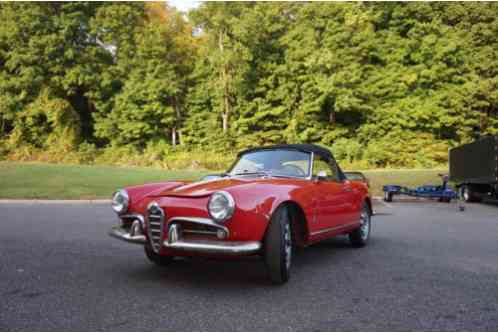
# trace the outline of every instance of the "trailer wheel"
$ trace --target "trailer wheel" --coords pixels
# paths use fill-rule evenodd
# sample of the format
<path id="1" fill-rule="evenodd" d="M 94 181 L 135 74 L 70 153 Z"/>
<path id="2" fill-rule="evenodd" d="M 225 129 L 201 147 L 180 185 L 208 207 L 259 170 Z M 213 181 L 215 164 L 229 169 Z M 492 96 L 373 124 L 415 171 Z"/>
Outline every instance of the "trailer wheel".
<path id="1" fill-rule="evenodd" d="M 390 192 L 386 192 L 388 191 L 384 192 L 384 201 L 387 202 L 392 202 L 392 198 L 393 194 Z"/>
<path id="2" fill-rule="evenodd" d="M 440 202 L 449 203 L 451 202 L 451 197 L 439 197 L 438 201 Z"/>
<path id="3" fill-rule="evenodd" d="M 461 196 L 465 202 L 480 202 L 481 200 L 481 198 L 477 197 L 472 189 L 470 185 L 464 185 L 460 188 L 461 194 Z"/>

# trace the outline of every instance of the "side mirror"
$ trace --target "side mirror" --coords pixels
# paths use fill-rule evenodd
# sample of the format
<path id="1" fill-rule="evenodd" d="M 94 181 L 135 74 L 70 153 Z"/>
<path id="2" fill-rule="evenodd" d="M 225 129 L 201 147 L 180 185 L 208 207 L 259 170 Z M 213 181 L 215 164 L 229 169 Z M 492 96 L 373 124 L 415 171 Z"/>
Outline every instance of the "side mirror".
<path id="1" fill-rule="evenodd" d="M 327 179 L 327 172 L 323 170 L 322 170 L 318 172 L 316 177 L 316 181 L 322 181 Z"/>

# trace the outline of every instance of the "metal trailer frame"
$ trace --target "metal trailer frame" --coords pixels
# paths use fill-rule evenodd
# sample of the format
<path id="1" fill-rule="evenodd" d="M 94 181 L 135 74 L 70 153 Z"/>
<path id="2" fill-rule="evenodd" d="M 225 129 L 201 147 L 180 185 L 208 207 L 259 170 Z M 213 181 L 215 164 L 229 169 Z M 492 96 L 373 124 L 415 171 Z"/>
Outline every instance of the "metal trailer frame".
<path id="1" fill-rule="evenodd" d="M 451 202 L 452 199 L 458 199 L 458 193 L 454 191 L 451 187 L 445 185 L 426 185 L 420 186 L 414 189 L 398 185 L 383 185 L 384 197 L 384 201 L 391 202 L 394 195 L 405 195 L 414 197 L 427 198 L 436 198 L 443 202 Z"/>

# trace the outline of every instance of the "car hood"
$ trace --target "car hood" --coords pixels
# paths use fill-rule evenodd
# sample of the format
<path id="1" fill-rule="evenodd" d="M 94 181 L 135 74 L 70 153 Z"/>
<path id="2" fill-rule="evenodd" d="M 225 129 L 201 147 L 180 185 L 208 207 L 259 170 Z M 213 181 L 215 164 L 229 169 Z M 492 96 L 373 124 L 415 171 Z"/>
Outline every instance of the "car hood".
<path id="1" fill-rule="evenodd" d="M 239 185 L 248 183 L 250 181 L 237 178 L 224 178 L 222 179 L 218 179 L 205 181 L 201 181 L 188 184 L 171 189 L 167 189 L 157 193 L 157 196 L 164 196 L 187 197 L 201 197 L 208 196 L 214 192 L 227 189 L 232 188 Z M 254 179 L 250 180 L 254 182 Z"/>
<path id="2" fill-rule="evenodd" d="M 163 190 L 154 194 L 154 196 L 192 197 L 203 197 L 211 195 L 214 192 L 224 190 L 229 191 L 247 189 L 251 187 L 260 185 L 265 187 L 269 185 L 276 186 L 288 186 L 295 187 L 303 184 L 304 179 L 281 178 L 277 177 L 262 177 L 242 176 L 240 177 L 234 177 L 195 182 Z"/>

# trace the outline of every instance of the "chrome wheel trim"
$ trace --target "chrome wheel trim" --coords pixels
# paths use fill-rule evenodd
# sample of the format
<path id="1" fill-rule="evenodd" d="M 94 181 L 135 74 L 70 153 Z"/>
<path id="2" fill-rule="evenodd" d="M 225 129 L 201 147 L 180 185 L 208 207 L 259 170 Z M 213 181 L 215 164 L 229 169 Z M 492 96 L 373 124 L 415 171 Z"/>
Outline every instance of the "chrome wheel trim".
<path id="1" fill-rule="evenodd" d="M 463 197 L 465 201 L 468 201 L 470 196 L 469 194 L 469 190 L 467 186 L 466 185 L 463 189 Z"/>
<path id="2" fill-rule="evenodd" d="M 367 240 L 369 235 L 370 229 L 370 217 L 366 209 L 364 208 L 361 213 L 360 218 L 360 224 L 361 222 L 360 229 L 360 234 L 363 241 Z"/>
<path id="3" fill-rule="evenodd" d="M 290 269 L 292 254 L 292 237 L 291 232 L 290 225 L 291 224 L 287 223 L 284 228 L 284 246 L 285 260 L 285 264 L 288 271 Z"/>

